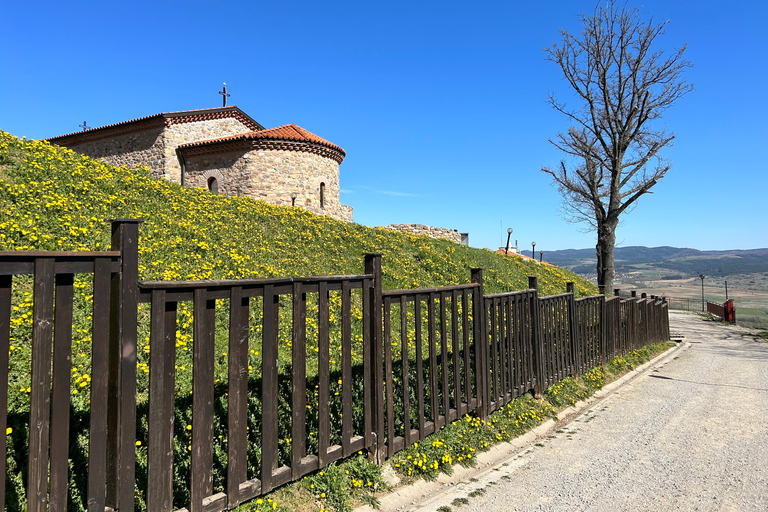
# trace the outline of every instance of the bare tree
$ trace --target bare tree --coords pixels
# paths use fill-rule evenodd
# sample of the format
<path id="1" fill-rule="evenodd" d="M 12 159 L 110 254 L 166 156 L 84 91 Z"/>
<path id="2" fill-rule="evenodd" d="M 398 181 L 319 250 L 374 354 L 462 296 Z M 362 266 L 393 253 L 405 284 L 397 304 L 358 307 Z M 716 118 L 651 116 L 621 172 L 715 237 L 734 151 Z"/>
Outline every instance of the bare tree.
<path id="1" fill-rule="evenodd" d="M 659 154 L 661 149 L 671 144 L 675 136 L 663 128 L 650 126 L 675 102 L 694 88 L 684 81 L 683 72 L 692 64 L 684 59 L 685 46 L 668 54 L 653 48 L 656 38 L 664 33 L 667 22 L 644 21 L 638 9 L 617 6 L 615 1 L 609 0 L 604 7 L 598 4 L 593 15 L 580 15 L 584 31 L 577 37 L 562 29 L 563 42 L 545 49 L 547 59 L 559 65 L 565 78 L 579 100 L 576 108 L 570 107 L 549 94 L 548 101 L 553 108 L 567 116 L 572 124 L 566 132 L 549 141 L 576 161 L 570 169 L 565 160 L 556 168 L 543 167 L 542 171 L 551 175 L 573 220 L 578 222 L 587 221 L 597 232 L 597 276 L 600 287 L 610 293 L 614 277 L 614 249 L 620 216 L 665 175 L 671 166 Z"/>

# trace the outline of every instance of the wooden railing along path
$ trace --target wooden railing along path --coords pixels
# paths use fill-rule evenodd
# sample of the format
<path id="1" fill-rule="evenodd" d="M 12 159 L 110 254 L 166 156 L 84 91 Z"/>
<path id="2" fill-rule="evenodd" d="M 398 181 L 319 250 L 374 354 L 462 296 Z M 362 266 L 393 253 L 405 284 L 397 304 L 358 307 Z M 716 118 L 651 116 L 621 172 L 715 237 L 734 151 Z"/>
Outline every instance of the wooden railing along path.
<path id="1" fill-rule="evenodd" d="M 528 290 L 484 295 L 482 269 L 472 269 L 470 284 L 413 290 L 381 290 L 381 255 L 366 254 L 364 275 L 212 281 L 138 281 L 138 220 L 112 221 L 112 252 L 88 253 L 22 252 L 0 253 L 0 432 L 6 427 L 8 395 L 10 325 L 13 312 L 14 275 L 33 275 L 32 357 L 26 495 L 29 511 L 66 510 L 68 502 L 73 301 L 73 281 L 75 274 L 93 274 L 90 416 L 87 466 L 74 469 L 88 474 L 84 502 L 90 512 L 134 510 L 136 478 L 137 399 L 144 392 L 149 403 L 146 490 L 147 510 L 204 512 L 223 511 L 364 449 L 380 462 L 470 412 L 483 418 L 525 392 L 537 394 L 568 376 L 577 376 L 615 356 L 669 337 L 667 306 L 663 300 L 597 296 L 575 299 L 572 282 L 564 294 L 539 298 L 536 276 L 530 277 Z M 189 499 L 182 509 L 174 505 L 174 419 L 179 397 L 176 376 L 178 313 L 181 304 L 190 302 L 193 312 L 191 427 Z M 147 391 L 137 389 L 138 309 L 141 304 L 149 304 L 149 378 Z M 226 417 L 217 417 L 214 369 L 216 338 L 227 335 Z M 225 487 L 214 492 L 214 427 L 226 430 Z M 248 365 L 254 330 L 260 333 L 260 391 L 250 388 Z M 260 401 L 258 438 L 249 437 L 249 398 Z M 317 387 L 317 419 L 308 421 L 309 378 Z M 340 420 L 332 415 L 332 379 L 340 384 Z M 255 442 L 261 450 L 256 474 L 248 452 Z M 341 355 L 339 362 L 330 361 L 332 331 Z M 290 333 L 288 350 L 278 342 L 280 332 Z M 0 509 L 5 505 L 5 479 L 0 479 Z M 280 430 L 290 432 L 289 448 L 281 444 Z M 280 351 L 290 350 L 290 363 L 280 364 Z M 291 392 L 283 397 L 280 385 L 288 380 Z M 341 298 L 337 316 L 330 296 Z M 217 300 L 225 318 L 217 319 Z M 290 426 L 278 423 L 289 415 Z M 290 412 L 280 409 L 282 399 Z"/>

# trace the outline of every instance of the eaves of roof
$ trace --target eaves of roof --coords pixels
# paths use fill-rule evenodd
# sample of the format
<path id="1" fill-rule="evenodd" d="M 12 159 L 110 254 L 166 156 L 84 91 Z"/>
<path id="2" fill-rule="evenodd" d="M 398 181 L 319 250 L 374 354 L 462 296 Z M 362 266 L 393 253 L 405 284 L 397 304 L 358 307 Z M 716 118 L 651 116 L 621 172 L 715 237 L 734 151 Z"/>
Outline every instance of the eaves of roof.
<path id="1" fill-rule="evenodd" d="M 180 145 L 178 149 L 181 150 L 192 148 L 199 148 L 207 146 L 222 145 L 237 142 L 261 140 L 284 141 L 293 141 L 314 144 L 324 146 L 339 153 L 342 159 L 346 154 L 345 150 L 338 146 L 294 124 L 288 124 L 274 128 L 238 134 L 220 138 L 198 141 Z"/>
<path id="2" fill-rule="evenodd" d="M 161 113 L 112 124 L 48 138 L 47 141 L 55 143 L 67 138 L 77 139 L 78 136 L 87 135 L 90 137 L 100 132 L 106 132 L 113 128 L 124 127 L 134 124 L 146 124 L 146 122 L 153 120 L 163 120 L 167 123 L 172 124 L 187 122 L 191 122 L 202 119 L 224 117 L 233 117 L 237 118 L 251 130 L 256 131 L 262 130 L 265 128 L 249 116 L 235 105 L 226 107 L 213 108 Z M 225 115 L 231 113 L 231 116 Z"/>

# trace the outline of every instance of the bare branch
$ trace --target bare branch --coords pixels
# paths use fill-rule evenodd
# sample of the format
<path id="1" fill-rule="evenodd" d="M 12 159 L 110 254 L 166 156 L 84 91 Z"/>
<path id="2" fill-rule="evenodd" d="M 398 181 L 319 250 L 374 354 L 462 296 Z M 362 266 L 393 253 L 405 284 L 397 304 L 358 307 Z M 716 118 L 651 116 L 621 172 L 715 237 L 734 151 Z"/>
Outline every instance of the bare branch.
<path id="1" fill-rule="evenodd" d="M 547 102 L 569 120 L 570 127 L 549 142 L 578 162 L 570 168 L 564 161 L 556 170 L 543 166 L 542 171 L 550 175 L 563 198 L 564 207 L 575 220 L 597 227 L 599 260 L 604 268 L 603 277 L 612 280 L 613 244 L 620 215 L 632 208 L 636 201 L 664 177 L 670 168 L 660 155 L 662 150 L 672 144 L 675 135 L 651 126 L 678 100 L 693 90 L 693 85 L 685 82 L 684 73 L 692 64 L 684 58 L 685 46 L 668 53 L 656 48 L 657 39 L 665 33 L 668 21 L 644 20 L 639 9 L 617 4 L 616 0 L 609 0 L 598 5 L 592 15 L 579 15 L 584 29 L 577 36 L 561 29 L 562 42 L 545 49 L 547 59 L 559 66 L 566 81 L 579 100 L 575 108 L 558 100 L 553 92 L 548 94 Z M 598 268 L 599 282 L 604 282 Z"/>

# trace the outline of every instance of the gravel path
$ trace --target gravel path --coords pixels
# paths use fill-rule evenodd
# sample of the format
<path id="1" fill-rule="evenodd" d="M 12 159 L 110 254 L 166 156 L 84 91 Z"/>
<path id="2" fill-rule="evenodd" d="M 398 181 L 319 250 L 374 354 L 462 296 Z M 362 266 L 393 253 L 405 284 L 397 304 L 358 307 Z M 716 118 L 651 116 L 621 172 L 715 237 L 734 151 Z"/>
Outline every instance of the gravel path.
<path id="1" fill-rule="evenodd" d="M 672 334 L 681 333 L 691 345 L 662 366 L 653 366 L 648 371 L 593 406 L 575 420 L 506 464 L 495 483 L 486 484 L 481 495 L 465 496 L 469 503 L 454 502 L 451 507 L 455 512 L 526 511 L 642 511 L 692 510 L 768 511 L 768 344 L 757 342 L 742 329 L 703 321 L 695 315 L 673 313 L 670 318 Z"/>

